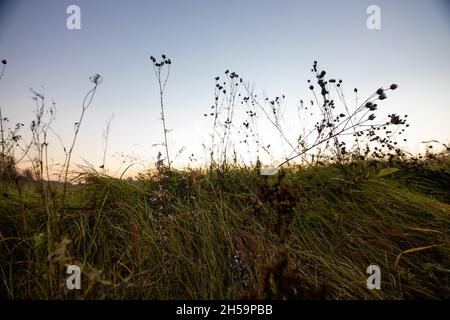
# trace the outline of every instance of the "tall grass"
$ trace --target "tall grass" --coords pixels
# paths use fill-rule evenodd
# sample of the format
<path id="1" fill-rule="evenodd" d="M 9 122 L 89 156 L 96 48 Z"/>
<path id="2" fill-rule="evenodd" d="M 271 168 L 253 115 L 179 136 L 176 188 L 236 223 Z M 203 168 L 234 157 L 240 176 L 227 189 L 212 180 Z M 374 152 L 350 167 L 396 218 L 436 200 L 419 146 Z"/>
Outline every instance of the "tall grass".
<path id="1" fill-rule="evenodd" d="M 249 168 L 234 168 L 223 175 L 208 171 L 174 172 L 169 178 L 153 174 L 143 175 L 135 182 L 86 173 L 86 184 L 68 188 L 66 213 L 61 224 L 61 239 L 50 248 L 46 245 L 47 240 L 45 213 L 32 183 L 26 184 L 21 199 L 13 187 L 5 188 L 0 199 L 1 215 L 1 231 L 0 286 L 3 298 L 46 298 L 177 299 L 283 298 L 376 299 L 449 298 L 449 268 L 450 207 L 448 189 L 450 172 L 448 158 L 433 163 L 438 169 L 425 168 L 411 172 L 411 167 L 400 168 L 395 172 L 384 173 L 383 164 L 377 169 L 348 167 L 346 176 L 336 165 L 286 170 L 282 188 L 298 194 L 282 233 L 277 226 L 279 215 L 275 202 L 262 198 L 261 183 L 276 187 L 278 178 L 272 177 L 262 183 L 256 170 Z M 64 267 L 68 264 L 76 264 L 82 267 L 82 291 L 66 290 Z M 382 272 L 382 290 L 366 290 L 366 268 L 371 264 L 380 265 Z M 20 223 L 23 209 L 27 215 L 28 225 Z M 413 188 L 404 183 L 404 179 L 417 180 Z M 323 287 L 326 294 L 315 296 Z M 56 269 L 49 274 L 49 265 Z M 442 181 L 435 178 L 442 175 Z"/>

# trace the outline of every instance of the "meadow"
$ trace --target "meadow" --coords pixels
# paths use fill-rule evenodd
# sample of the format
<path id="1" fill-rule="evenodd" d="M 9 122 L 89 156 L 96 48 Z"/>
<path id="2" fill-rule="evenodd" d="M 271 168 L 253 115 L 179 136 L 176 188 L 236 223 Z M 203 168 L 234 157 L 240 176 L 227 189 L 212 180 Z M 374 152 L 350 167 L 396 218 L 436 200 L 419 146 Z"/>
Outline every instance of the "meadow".
<path id="1" fill-rule="evenodd" d="M 214 103 L 204 116 L 211 119 L 211 145 L 205 147 L 207 165 L 190 168 L 175 168 L 170 160 L 173 154 L 167 143 L 164 91 L 169 78 L 172 61 L 162 54 L 161 59 L 151 58 L 158 85 L 164 141 L 154 168 L 127 179 L 123 175 L 111 176 L 105 169 L 92 166 L 74 167 L 71 159 L 81 125 L 102 81 L 100 74 L 91 77 L 92 87 L 83 100 L 73 139 L 66 145 L 61 141 L 65 161 L 59 168 L 49 168 L 47 151 L 49 135 L 58 135 L 52 131 L 53 109 L 39 92 L 34 92 L 36 119 L 29 125 L 30 139 L 26 141 L 20 132 L 28 127 L 19 123 L 8 130 L 8 117 L 1 115 L 0 256 L 0 298 L 6 299 L 448 299 L 450 295 L 450 164 L 448 145 L 431 142 L 425 154 L 414 155 L 400 148 L 397 142 L 408 127 L 407 115 L 390 114 L 378 122 L 380 105 L 398 85 L 376 89 L 366 100 L 357 98 L 355 107 L 346 100 L 340 79 L 328 78 L 315 61 L 311 70 L 313 77 L 307 84 L 313 98 L 298 105 L 299 116 L 318 117 L 310 128 L 302 128 L 296 141 L 290 140 L 284 130 L 281 111 L 285 98 L 283 94 L 273 98 L 259 97 L 243 78 L 229 70 L 214 78 Z M 267 167 L 260 161 L 259 154 L 270 153 L 270 146 L 263 144 L 258 132 L 258 121 L 264 121 L 292 151 L 288 156 L 270 155 L 281 160 Z M 67 265 L 79 265 L 82 272 L 81 290 L 69 290 L 66 285 Z M 381 267 L 381 290 L 368 290 L 366 269 L 373 264 Z M 254 160 L 251 164 L 241 163 L 236 152 L 236 135 Z M 242 123 L 236 123 L 236 115 L 241 109 L 246 117 Z M 19 165 L 26 158 L 31 168 L 24 169 Z M 4 59 L 2 76 L 8 63 Z"/>

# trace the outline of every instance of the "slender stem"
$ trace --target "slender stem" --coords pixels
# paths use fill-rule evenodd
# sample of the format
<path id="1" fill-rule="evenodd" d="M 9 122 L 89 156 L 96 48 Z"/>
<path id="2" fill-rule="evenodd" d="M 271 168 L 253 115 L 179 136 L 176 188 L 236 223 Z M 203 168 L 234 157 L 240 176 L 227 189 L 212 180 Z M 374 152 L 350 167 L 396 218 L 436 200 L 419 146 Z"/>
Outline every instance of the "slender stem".
<path id="1" fill-rule="evenodd" d="M 167 131 L 165 118 L 164 105 L 164 93 L 166 85 L 170 75 L 170 64 L 168 64 L 168 67 L 166 76 L 164 81 L 162 81 L 161 74 L 163 64 L 159 64 L 157 65 L 154 61 L 153 63 L 154 71 L 157 79 L 158 81 L 160 97 L 161 119 L 163 124 L 164 136 L 164 142 L 168 167 L 169 172 L 171 168 L 171 166 L 167 137 Z"/>
<path id="2" fill-rule="evenodd" d="M 103 81 L 99 77 L 100 81 L 96 80 L 94 87 L 88 92 L 84 98 L 82 105 L 82 111 L 79 120 L 75 125 L 75 131 L 72 143 L 69 149 L 66 153 L 66 158 L 62 169 L 64 172 L 64 179 L 62 201 L 62 209 L 60 219 L 61 222 L 64 214 L 64 208 L 66 196 L 68 180 L 68 173 L 70 165 L 72 153 L 75 146 L 80 128 L 86 111 L 90 105 L 95 95 L 98 85 Z"/>
<path id="3" fill-rule="evenodd" d="M 160 97 L 161 116 L 163 124 L 164 135 L 164 139 L 166 154 L 168 165 L 169 172 L 170 170 L 171 164 L 169 156 L 168 144 L 167 137 L 167 132 L 165 118 L 164 105 L 163 98 L 163 94 L 165 87 L 165 85 L 166 81 L 162 87 L 162 85 L 160 77 L 159 77 Z M 167 77 L 166 80 L 167 82 Z"/>
<path id="4" fill-rule="evenodd" d="M 282 137 L 289 145 L 293 150 L 295 150 L 294 146 L 291 143 L 286 137 L 284 133 L 281 129 L 270 117 L 267 113 L 265 109 L 261 105 L 255 98 L 250 90 L 247 85 L 243 85 L 246 90 L 249 96 L 252 100 L 263 112 L 266 117 L 273 126 L 278 130 Z"/>
<path id="5" fill-rule="evenodd" d="M 304 154 L 315 147 L 334 138 L 338 136 L 347 130 L 351 129 L 352 127 L 347 128 L 347 127 L 343 126 L 345 127 L 338 132 L 337 133 L 331 134 L 327 137 L 315 143 L 310 147 L 304 150 L 296 155 L 289 158 L 282 162 L 278 167 L 279 168 L 281 167 L 288 162 Z M 356 124 L 359 125 L 369 120 L 366 120 Z"/>
<path id="6" fill-rule="evenodd" d="M 7 65 L 3 64 L 2 70 L 0 74 L 0 80 L 1 80 L 4 74 L 6 67 L 6 66 Z"/>

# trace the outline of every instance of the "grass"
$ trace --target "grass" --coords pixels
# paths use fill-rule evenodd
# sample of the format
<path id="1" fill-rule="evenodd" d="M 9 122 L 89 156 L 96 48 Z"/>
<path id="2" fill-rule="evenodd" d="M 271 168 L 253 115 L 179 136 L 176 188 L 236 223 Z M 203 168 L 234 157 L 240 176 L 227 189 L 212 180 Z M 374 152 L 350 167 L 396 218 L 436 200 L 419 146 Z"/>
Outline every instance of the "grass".
<path id="1" fill-rule="evenodd" d="M 45 209 L 38 186 L 32 181 L 20 181 L 20 195 L 15 184 L 2 183 L 0 198 L 0 297 L 8 299 L 207 299 L 267 298 L 282 299 L 294 298 L 355 299 L 435 299 L 450 297 L 450 163 L 447 156 L 425 161 L 422 166 L 412 164 L 388 168 L 385 162 L 370 163 L 365 161 L 343 165 L 318 165 L 307 167 L 290 167 L 277 176 L 262 178 L 255 167 L 230 166 L 215 170 L 165 171 L 143 173 L 137 180 L 122 180 L 91 172 L 85 173 L 83 184 L 67 186 L 65 215 L 58 221 L 58 209 Z M 66 290 L 65 265 L 80 265 L 82 272 L 82 290 Z M 371 264 L 380 265 L 382 279 L 381 290 L 367 290 L 366 285 L 366 269 Z M 275 197 L 265 194 L 263 190 L 272 190 Z M 56 193 L 63 193 L 62 186 L 56 186 Z"/>
<path id="2" fill-rule="evenodd" d="M 103 78 L 97 74 L 89 78 L 93 85 L 84 97 L 72 141 L 67 146 L 52 128 L 57 105 L 48 106 L 44 95 L 32 90 L 36 116 L 30 126 L 31 140 L 24 139 L 21 134 L 24 124 L 18 122 L 11 130 L 8 117 L 0 116 L 0 298 L 9 299 L 429 299 L 450 298 L 450 165 L 448 145 L 432 141 L 445 147 L 447 153 L 433 153 L 431 144 L 424 155 L 414 156 L 401 149 L 396 140 L 409 126 L 407 115 L 389 114 L 386 119 L 375 121 L 377 108 L 398 85 L 394 83 L 385 89 L 381 87 L 363 101 L 354 87 L 355 108 L 345 99 L 341 79 L 327 78 L 314 60 L 312 71 L 314 81 L 308 80 L 311 101 L 297 105 L 300 123 L 310 118 L 317 122 L 311 127 L 301 125 L 297 142 L 290 141 L 283 126 L 284 93 L 272 99 L 257 95 L 253 86 L 229 70 L 215 78 L 214 103 L 203 117 L 212 117 L 211 146 L 203 146 L 207 160 L 204 169 L 177 169 L 171 165 L 164 110 L 164 88 L 169 77 L 171 61 L 164 54 L 160 63 L 151 57 L 159 88 L 165 155 L 158 153 L 155 171 L 141 172 L 135 179 L 121 179 L 132 164 L 125 169 L 120 178 L 108 177 L 105 165 L 109 127 L 105 129 L 102 169 L 99 173 L 90 164 L 74 176 L 71 158 L 84 117 Z M 269 144 L 261 142 L 260 127 L 271 129 L 290 150 L 289 155 L 272 154 Z M 65 156 L 61 169 L 48 163 L 48 134 L 53 134 L 59 141 Z M 367 290 L 367 271 L 369 265 L 379 265 L 381 272 L 381 290 Z M 81 290 L 67 290 L 68 265 L 81 267 Z M 282 162 L 269 169 L 279 173 L 271 176 L 262 175 L 261 151 Z M 246 145 L 249 158 L 257 161 L 248 166 L 236 150 L 237 143 Z M 24 159 L 30 160 L 32 168 L 20 171 Z M 56 170 L 59 174 L 54 182 L 50 180 Z M 2 60 L 2 78 L 7 60 Z"/>

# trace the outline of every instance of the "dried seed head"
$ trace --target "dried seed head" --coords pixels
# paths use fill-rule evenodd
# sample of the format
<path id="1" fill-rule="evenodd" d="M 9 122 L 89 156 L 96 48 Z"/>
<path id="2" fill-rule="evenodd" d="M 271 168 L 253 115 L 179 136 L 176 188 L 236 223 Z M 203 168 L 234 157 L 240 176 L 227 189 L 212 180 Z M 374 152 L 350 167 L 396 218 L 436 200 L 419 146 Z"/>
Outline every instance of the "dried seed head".
<path id="1" fill-rule="evenodd" d="M 90 81 L 95 84 L 99 84 L 102 80 L 102 77 L 98 74 L 96 74 L 90 77 L 89 78 Z"/>

